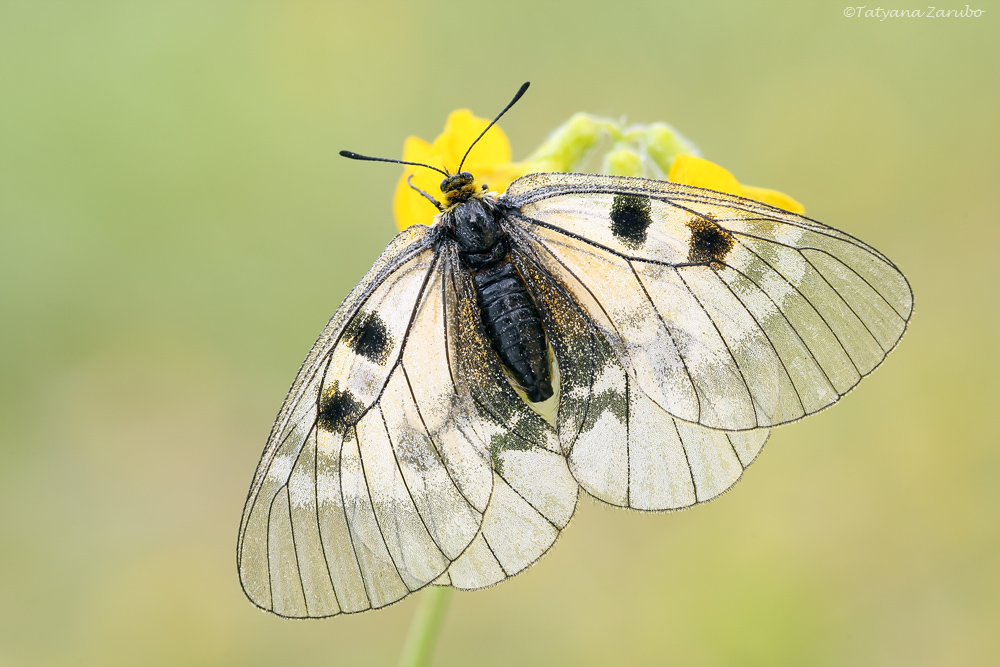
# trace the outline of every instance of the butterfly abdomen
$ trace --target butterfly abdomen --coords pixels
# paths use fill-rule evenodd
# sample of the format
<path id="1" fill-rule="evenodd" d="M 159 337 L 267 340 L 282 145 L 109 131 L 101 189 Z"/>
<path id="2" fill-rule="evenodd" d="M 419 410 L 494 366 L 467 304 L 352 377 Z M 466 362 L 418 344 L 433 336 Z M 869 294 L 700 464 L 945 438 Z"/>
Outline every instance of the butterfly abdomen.
<path id="1" fill-rule="evenodd" d="M 550 379 L 547 346 L 544 331 L 538 311 L 529 294 L 522 278 L 513 265 L 505 259 L 473 274 L 482 321 L 493 348 L 532 402 L 541 402 L 553 395 Z"/>

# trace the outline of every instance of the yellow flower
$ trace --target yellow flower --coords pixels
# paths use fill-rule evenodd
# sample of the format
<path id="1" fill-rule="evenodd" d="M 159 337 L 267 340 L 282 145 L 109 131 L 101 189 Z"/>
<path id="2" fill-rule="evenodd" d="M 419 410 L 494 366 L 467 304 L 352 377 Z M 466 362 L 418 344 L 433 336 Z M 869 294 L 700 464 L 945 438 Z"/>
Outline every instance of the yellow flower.
<path id="1" fill-rule="evenodd" d="M 804 208 L 798 201 L 779 191 L 740 184 L 730 172 L 722 167 L 702 158 L 684 154 L 676 155 L 669 172 L 668 181 L 724 192 L 759 201 L 795 213 L 804 213 Z"/>
<path id="2" fill-rule="evenodd" d="M 552 136 L 537 153 L 523 162 L 511 162 L 511 144 L 499 126 L 494 126 L 472 149 L 462 168 L 475 176 L 478 185 L 486 183 L 491 191 L 503 192 L 513 180 L 528 173 L 544 170 L 564 171 L 571 166 L 576 171 L 581 165 L 563 164 L 552 157 L 565 153 L 582 156 L 589 152 L 596 140 L 589 135 L 613 125 L 612 121 L 596 121 L 579 113 Z M 689 154 L 681 153 L 673 157 L 668 176 L 669 181 L 720 191 L 755 200 L 796 213 L 803 213 L 804 207 L 791 197 L 778 191 L 741 184 L 728 170 L 707 160 Z M 408 137 L 404 145 L 403 160 L 424 163 L 455 174 L 467 149 L 487 126 L 489 121 L 475 116 L 467 109 L 453 111 L 448 118 L 443 132 L 431 143 L 417 137 Z M 412 175 L 412 184 L 439 200 L 442 174 L 423 167 L 406 166 L 396 188 L 393 205 L 397 227 L 401 230 L 415 224 L 430 224 L 438 211 L 425 197 L 409 186 L 407 179 Z M 582 118 L 598 128 L 588 133 L 581 133 L 578 127 Z M 636 169 L 622 173 L 643 175 Z M 641 130 L 649 129 L 636 125 Z"/>
<path id="3" fill-rule="evenodd" d="M 449 116 L 443 132 L 431 143 L 417 137 L 408 137 L 404 145 L 403 160 L 424 163 L 443 169 L 452 174 L 456 172 L 467 149 L 488 124 L 488 120 L 475 117 L 468 109 L 453 111 Z M 463 166 L 463 170 L 472 173 L 480 184 L 486 183 L 491 191 L 503 192 L 512 181 L 528 172 L 528 165 L 511 162 L 511 149 L 509 141 L 499 126 L 494 126 L 472 149 Z M 397 185 L 393 203 L 393 208 L 397 226 L 401 230 L 415 224 L 430 224 L 438 211 L 426 198 L 410 187 L 406 180 L 413 174 L 412 184 L 439 200 L 442 175 L 427 168 L 407 166 Z"/>

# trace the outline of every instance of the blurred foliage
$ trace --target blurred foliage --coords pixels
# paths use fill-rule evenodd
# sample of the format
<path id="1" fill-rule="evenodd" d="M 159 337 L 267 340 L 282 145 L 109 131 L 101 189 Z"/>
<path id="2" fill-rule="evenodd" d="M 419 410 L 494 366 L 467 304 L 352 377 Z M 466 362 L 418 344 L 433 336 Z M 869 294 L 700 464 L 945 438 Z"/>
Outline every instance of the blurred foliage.
<path id="1" fill-rule="evenodd" d="M 525 79 L 533 88 L 503 122 L 519 160 L 577 110 L 640 122 L 668 121 L 744 182 L 780 189 L 802 202 L 812 216 L 859 236 L 890 256 L 910 276 L 916 295 L 916 316 L 898 351 L 838 407 L 775 432 L 762 457 L 734 490 L 707 506 L 676 514 L 648 515 L 608 509 L 586 500 L 555 549 L 528 572 L 491 590 L 456 595 L 440 644 L 439 665 L 988 665 L 1000 663 L 1000 434 L 993 411 L 1000 400 L 998 273 L 1000 58 L 995 0 L 977 20 L 845 19 L 842 6 L 829 3 L 487 2 L 72 2 L 0 0 L 0 665 L 385 665 L 396 659 L 416 599 L 361 616 L 293 623 L 260 612 L 244 599 L 235 572 L 235 539 L 242 503 L 272 418 L 306 351 L 326 320 L 394 233 L 390 206 L 396 169 L 340 159 L 339 148 L 393 157 L 407 135 L 434 136 L 449 111 L 463 106 L 490 117 Z"/>

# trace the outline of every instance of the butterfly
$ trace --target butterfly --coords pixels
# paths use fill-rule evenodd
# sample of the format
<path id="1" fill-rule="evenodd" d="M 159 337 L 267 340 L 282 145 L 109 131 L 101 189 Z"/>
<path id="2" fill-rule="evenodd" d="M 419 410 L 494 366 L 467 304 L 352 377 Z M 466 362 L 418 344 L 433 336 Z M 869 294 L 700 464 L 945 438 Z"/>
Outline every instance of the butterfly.
<path id="1" fill-rule="evenodd" d="M 734 195 L 653 179 L 541 172 L 519 178 L 501 195 L 487 191 L 460 165 L 455 175 L 441 170 L 443 204 L 422 191 L 441 211 L 431 225 L 414 225 L 397 235 L 333 315 L 303 363 L 272 428 L 245 505 L 238 542 L 238 568 L 243 590 L 257 606 L 285 617 L 322 617 L 382 607 L 430 584 L 477 590 L 520 573 L 548 550 L 573 516 L 581 489 L 606 504 L 648 511 L 677 510 L 710 500 L 730 488 L 759 453 L 773 427 L 803 418 L 836 402 L 882 361 L 901 338 L 912 310 L 912 293 L 904 275 L 884 255 L 856 238 L 811 219 Z M 526 83 L 493 123 L 525 93 Z M 342 153 L 356 159 L 397 161 Z"/>

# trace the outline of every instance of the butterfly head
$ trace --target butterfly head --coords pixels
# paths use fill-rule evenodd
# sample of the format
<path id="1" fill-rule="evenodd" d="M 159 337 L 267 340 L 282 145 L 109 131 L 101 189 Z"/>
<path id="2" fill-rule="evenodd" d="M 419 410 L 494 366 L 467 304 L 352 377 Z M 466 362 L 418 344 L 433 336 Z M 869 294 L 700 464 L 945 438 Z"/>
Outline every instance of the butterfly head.
<path id="1" fill-rule="evenodd" d="M 487 188 L 485 184 L 478 186 L 471 172 L 461 171 L 456 174 L 448 176 L 442 181 L 440 186 L 444 199 L 444 210 L 450 210 L 460 204 L 475 198 L 482 198 Z"/>

